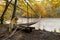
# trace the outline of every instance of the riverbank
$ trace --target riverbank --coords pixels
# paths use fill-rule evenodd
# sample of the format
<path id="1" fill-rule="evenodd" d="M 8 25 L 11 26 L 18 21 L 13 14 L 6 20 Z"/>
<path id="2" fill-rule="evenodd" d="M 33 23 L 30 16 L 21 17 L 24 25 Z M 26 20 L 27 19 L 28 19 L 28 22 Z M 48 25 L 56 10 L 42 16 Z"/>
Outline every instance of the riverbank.
<path id="1" fill-rule="evenodd" d="M 6 40 L 60 40 L 60 34 L 55 32 L 51 32 L 44 30 L 34 30 L 30 33 L 22 32 L 24 31 L 17 30 L 13 36 Z M 0 27 L 0 40 L 2 40 L 9 36 L 11 34 L 7 31 L 9 30 L 5 27 Z"/>

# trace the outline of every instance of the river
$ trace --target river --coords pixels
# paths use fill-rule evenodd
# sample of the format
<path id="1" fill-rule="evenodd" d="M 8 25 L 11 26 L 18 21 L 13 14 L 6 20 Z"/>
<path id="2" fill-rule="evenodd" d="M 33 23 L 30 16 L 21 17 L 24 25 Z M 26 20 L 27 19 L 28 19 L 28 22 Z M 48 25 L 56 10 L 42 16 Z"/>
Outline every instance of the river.
<path id="1" fill-rule="evenodd" d="M 40 29 L 43 30 L 44 29 L 48 31 L 54 31 L 55 28 L 57 32 L 60 32 L 60 18 L 32 18 L 28 19 L 29 21 L 29 22 L 33 22 L 38 21 L 36 24 L 32 25 L 31 26 L 31 27 L 35 27 L 36 30 Z M 18 22 L 23 23 L 24 23 L 28 22 L 27 19 L 28 18 L 19 18 Z M 8 21 L 7 23 L 9 23 Z"/>

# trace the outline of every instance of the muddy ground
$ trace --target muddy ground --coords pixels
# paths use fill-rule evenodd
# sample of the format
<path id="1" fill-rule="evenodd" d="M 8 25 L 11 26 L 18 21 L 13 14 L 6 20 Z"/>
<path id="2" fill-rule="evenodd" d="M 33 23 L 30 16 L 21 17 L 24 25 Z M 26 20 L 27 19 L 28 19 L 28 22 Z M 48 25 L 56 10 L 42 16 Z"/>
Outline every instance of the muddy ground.
<path id="1" fill-rule="evenodd" d="M 0 27 L 0 40 L 60 40 L 60 34 L 55 32 L 49 32 L 45 30 L 34 30 L 30 33 L 27 33 L 20 30 L 17 30 L 14 35 L 7 39 L 6 39 L 11 33 L 8 32 L 8 28 L 6 27 Z"/>

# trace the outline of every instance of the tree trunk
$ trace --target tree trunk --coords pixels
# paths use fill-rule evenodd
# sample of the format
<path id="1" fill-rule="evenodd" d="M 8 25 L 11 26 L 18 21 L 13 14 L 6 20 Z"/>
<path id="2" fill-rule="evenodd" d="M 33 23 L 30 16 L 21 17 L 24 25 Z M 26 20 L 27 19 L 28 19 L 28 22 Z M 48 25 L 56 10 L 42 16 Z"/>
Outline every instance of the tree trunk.
<path id="1" fill-rule="evenodd" d="M 4 16 L 8 8 L 8 7 L 12 0 L 9 2 L 7 1 L 9 0 L 6 0 L 6 4 L 5 8 L 1 17 L 1 24 L 3 24 L 4 18 Z"/>
<path id="2" fill-rule="evenodd" d="M 13 12 L 11 20 L 15 17 L 16 11 L 17 0 L 15 0 Z"/>

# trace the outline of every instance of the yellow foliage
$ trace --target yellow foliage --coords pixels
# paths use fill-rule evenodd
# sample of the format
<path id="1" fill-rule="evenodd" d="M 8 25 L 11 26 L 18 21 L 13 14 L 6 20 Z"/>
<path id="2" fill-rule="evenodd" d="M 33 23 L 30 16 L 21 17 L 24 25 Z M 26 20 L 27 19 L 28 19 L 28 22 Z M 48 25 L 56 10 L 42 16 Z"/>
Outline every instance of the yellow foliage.
<path id="1" fill-rule="evenodd" d="M 1 5 L 0 7 L 0 11 L 2 11 L 3 7 Z"/>
<path id="2" fill-rule="evenodd" d="M 47 14 L 47 11 L 44 9 L 42 9 L 42 14 L 45 15 Z"/>

